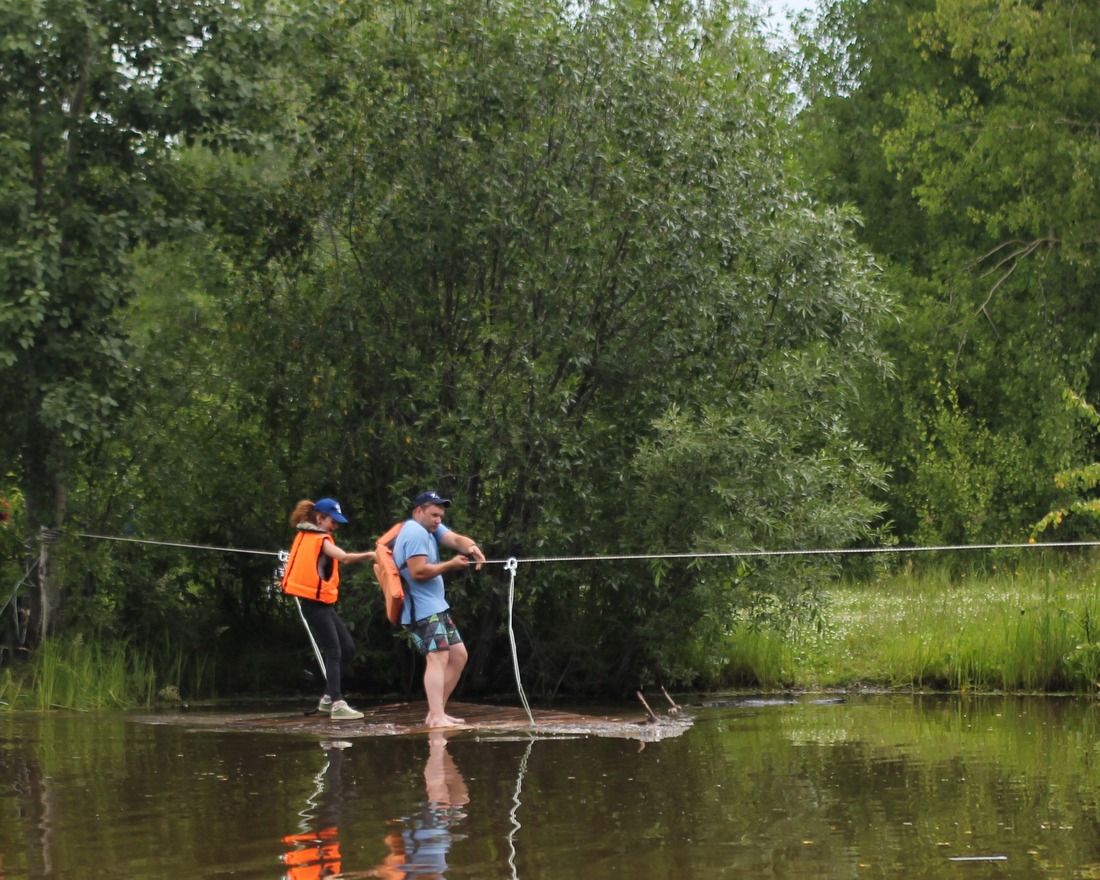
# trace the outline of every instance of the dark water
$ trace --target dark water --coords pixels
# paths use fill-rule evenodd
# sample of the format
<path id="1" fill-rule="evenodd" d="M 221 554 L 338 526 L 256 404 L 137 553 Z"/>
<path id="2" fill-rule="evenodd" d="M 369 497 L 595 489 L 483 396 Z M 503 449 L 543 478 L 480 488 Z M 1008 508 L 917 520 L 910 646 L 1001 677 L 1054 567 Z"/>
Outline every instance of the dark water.
<path id="1" fill-rule="evenodd" d="M 683 736 L 645 744 L 625 739 L 492 737 L 469 734 L 432 742 L 426 735 L 347 740 L 347 747 L 300 734 L 205 731 L 147 724 L 120 715 L 0 714 L 0 880 L 31 878 L 362 878 L 748 878 L 968 878 L 1100 877 L 1100 748 L 1097 703 L 1088 699 L 875 697 L 828 705 L 808 703 L 697 709 L 695 725 Z"/>

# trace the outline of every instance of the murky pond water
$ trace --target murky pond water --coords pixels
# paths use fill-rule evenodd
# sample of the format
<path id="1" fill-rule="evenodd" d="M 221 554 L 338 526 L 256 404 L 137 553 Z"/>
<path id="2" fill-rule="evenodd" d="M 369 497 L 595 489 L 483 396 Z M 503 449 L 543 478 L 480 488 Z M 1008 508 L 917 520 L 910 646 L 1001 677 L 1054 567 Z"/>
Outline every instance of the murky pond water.
<path id="1" fill-rule="evenodd" d="M 590 737 L 550 738 L 463 733 L 446 740 L 423 735 L 327 740 L 299 733 L 222 731 L 149 724 L 124 715 L 0 714 L 0 878 L 315 878 L 324 876 L 401 878 L 661 878 L 680 877 L 863 878 L 1100 877 L 1100 748 L 1097 703 L 1088 699 L 871 697 L 824 705 L 811 702 L 692 709 L 696 722 L 685 734 L 656 742 Z"/>

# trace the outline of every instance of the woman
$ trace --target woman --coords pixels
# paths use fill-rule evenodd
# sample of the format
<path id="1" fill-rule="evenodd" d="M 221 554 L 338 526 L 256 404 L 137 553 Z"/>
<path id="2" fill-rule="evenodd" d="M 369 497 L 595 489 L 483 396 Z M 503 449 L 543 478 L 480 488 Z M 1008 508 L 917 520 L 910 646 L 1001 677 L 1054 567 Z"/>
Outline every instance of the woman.
<path id="1" fill-rule="evenodd" d="M 338 596 L 340 562 L 351 563 L 375 560 L 376 554 L 372 551 L 349 553 L 336 546 L 332 536 L 340 524 L 348 523 L 335 499 L 324 498 L 316 502 L 305 500 L 299 501 L 290 517 L 290 524 L 298 530 L 286 564 L 282 582 L 282 591 L 295 597 L 301 608 L 302 614 L 322 653 L 326 677 L 325 692 L 318 705 L 318 711 L 330 715 L 333 720 L 355 720 L 363 718 L 364 714 L 351 708 L 343 697 L 341 689 L 341 676 L 354 654 L 355 644 L 346 626 L 336 613 L 334 606 Z"/>

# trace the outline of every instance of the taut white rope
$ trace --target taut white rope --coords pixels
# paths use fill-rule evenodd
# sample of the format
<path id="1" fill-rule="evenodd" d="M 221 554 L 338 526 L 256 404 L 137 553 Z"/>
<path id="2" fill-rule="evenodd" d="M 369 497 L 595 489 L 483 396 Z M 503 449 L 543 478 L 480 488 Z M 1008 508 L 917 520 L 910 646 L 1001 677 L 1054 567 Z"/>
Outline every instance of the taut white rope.
<path id="1" fill-rule="evenodd" d="M 279 556 L 280 551 L 267 551 L 250 549 L 230 548 L 216 546 L 162 541 L 116 536 L 110 536 L 82 533 L 78 533 L 77 537 L 92 539 L 134 543 L 192 549 L 260 555 Z"/>
<path id="2" fill-rule="evenodd" d="M 533 727 L 537 726 L 523 689 L 522 685 L 513 625 L 513 611 L 515 578 L 518 567 L 518 560 L 514 557 L 510 557 L 505 563 L 505 570 L 509 572 L 510 576 L 508 599 L 508 630 L 512 654 L 515 678 L 518 692 L 523 706 Z"/>
<path id="3" fill-rule="evenodd" d="M 524 558 L 486 559 L 486 565 L 503 565 L 507 571 L 510 561 L 519 564 L 565 562 L 571 563 L 597 561 L 633 561 L 667 559 L 746 558 L 828 555 L 898 554 L 955 551 L 1089 547 L 1100 547 L 1100 540 L 1092 541 L 1008 543 L 1002 544 L 976 544 L 808 549 L 704 551 L 640 554 L 549 556 Z M 76 537 L 211 551 L 278 556 L 280 551 L 269 551 L 215 546 L 83 533 L 78 533 Z"/>
<path id="4" fill-rule="evenodd" d="M 556 556 L 521 558 L 517 561 L 523 564 L 557 562 L 627 561 L 666 559 L 738 558 L 893 553 L 899 554 L 940 551 L 952 551 L 1086 547 L 1100 546 L 1100 541 L 1077 541 L 1073 542 L 1039 542 L 992 544 L 907 546 L 893 546 L 861 548 L 803 549 L 775 550 L 743 550 L 644 554 Z M 502 564 L 506 566 L 509 560 L 487 560 L 485 564 Z"/>

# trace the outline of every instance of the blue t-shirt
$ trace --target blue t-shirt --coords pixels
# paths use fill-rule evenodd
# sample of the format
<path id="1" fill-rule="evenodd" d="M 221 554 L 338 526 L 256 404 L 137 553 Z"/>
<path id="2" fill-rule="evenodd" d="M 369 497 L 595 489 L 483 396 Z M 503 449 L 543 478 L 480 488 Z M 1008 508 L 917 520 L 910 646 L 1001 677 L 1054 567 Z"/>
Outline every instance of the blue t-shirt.
<path id="1" fill-rule="evenodd" d="M 441 574 L 425 581 L 418 581 L 412 578 L 405 566 L 408 559 L 415 556 L 426 556 L 429 563 L 440 564 L 439 540 L 450 530 L 441 523 L 433 534 L 414 520 L 410 519 L 404 523 L 395 543 L 393 552 L 394 562 L 401 573 L 408 590 L 401 618 L 401 624 L 410 624 L 410 594 L 415 608 L 416 619 L 422 619 L 448 610 L 449 606 L 444 597 L 444 581 Z"/>

